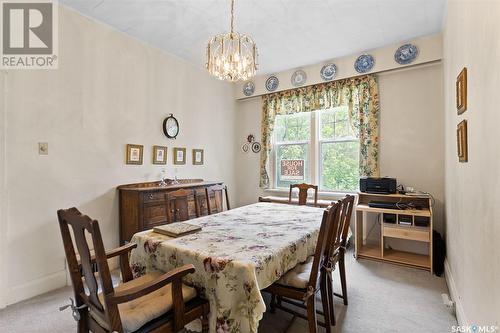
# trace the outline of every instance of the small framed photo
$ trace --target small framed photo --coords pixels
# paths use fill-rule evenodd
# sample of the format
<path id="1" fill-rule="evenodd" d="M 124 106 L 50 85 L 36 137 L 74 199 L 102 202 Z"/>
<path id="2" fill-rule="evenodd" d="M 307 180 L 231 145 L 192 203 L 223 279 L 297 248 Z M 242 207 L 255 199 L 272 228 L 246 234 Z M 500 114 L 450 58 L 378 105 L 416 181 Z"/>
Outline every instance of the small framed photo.
<path id="1" fill-rule="evenodd" d="M 155 145 L 154 147 L 153 145 L 153 164 L 157 164 L 164 165 L 167 163 L 167 147 L 163 146 L 159 146 Z"/>
<path id="2" fill-rule="evenodd" d="M 459 116 L 461 114 L 467 110 L 467 69 L 465 66 L 460 73 L 457 78 L 456 85 L 456 102 L 457 112 Z"/>
<path id="3" fill-rule="evenodd" d="M 193 165 L 203 165 L 204 163 L 204 150 L 202 149 L 193 149 L 192 151 L 192 155 Z"/>
<path id="4" fill-rule="evenodd" d="M 464 120 L 458 124 L 457 129 L 457 148 L 459 160 L 459 162 L 468 162 L 468 149 L 467 128 L 467 120 Z"/>
<path id="5" fill-rule="evenodd" d="M 143 164 L 143 145 L 127 144 L 126 149 L 126 164 L 141 165 Z"/>
<path id="6" fill-rule="evenodd" d="M 182 165 L 186 164 L 186 148 L 179 148 L 177 147 L 173 149 L 173 163 L 176 165 Z"/>

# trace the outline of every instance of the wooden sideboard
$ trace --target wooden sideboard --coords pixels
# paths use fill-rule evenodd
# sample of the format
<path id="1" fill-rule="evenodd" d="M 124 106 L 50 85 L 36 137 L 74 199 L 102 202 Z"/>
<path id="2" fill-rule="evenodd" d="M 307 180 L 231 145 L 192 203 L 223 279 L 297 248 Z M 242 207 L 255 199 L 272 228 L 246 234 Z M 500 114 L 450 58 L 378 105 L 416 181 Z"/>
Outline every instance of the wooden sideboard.
<path id="1" fill-rule="evenodd" d="M 205 188 L 215 185 L 220 185 L 224 183 L 213 181 L 204 181 L 201 179 L 180 179 L 177 184 L 173 184 L 169 179 L 166 186 L 159 186 L 159 182 L 152 182 L 129 184 L 118 186 L 119 196 L 120 245 L 128 242 L 135 233 L 168 223 L 167 218 L 167 213 L 165 201 L 165 193 L 180 189 L 194 190 L 196 194 L 189 197 L 188 208 L 190 217 L 196 217 L 196 212 L 195 197 L 197 198 L 197 202 L 200 215 L 207 215 L 207 205 L 205 193 Z M 210 198 L 211 202 L 216 198 Z"/>

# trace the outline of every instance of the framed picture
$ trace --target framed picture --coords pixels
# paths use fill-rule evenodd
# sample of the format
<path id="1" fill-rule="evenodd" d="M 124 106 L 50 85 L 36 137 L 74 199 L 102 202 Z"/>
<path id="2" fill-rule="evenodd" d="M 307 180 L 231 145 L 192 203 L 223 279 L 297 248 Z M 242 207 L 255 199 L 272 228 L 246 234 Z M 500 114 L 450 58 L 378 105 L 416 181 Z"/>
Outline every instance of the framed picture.
<path id="1" fill-rule="evenodd" d="M 153 164 L 163 164 L 163 165 L 167 163 L 167 147 L 163 146 L 159 146 L 155 145 L 154 147 L 153 145 Z"/>
<path id="2" fill-rule="evenodd" d="M 126 164 L 142 165 L 143 163 L 143 145 L 127 144 L 126 149 Z"/>
<path id="3" fill-rule="evenodd" d="M 177 147 L 173 149 L 173 156 L 174 154 L 173 163 L 176 165 L 182 165 L 186 164 L 186 148 L 179 148 Z"/>
<path id="4" fill-rule="evenodd" d="M 457 78 L 456 85 L 456 102 L 457 112 L 459 116 L 461 114 L 467 110 L 467 68 L 464 67 L 460 73 Z"/>
<path id="5" fill-rule="evenodd" d="M 464 120 L 458 124 L 457 129 L 457 148 L 459 160 L 459 162 L 467 162 L 468 160 L 468 149 L 467 128 L 467 120 Z"/>
<path id="6" fill-rule="evenodd" d="M 193 149 L 192 151 L 192 155 L 193 165 L 203 165 L 204 163 L 204 150 L 202 149 Z"/>

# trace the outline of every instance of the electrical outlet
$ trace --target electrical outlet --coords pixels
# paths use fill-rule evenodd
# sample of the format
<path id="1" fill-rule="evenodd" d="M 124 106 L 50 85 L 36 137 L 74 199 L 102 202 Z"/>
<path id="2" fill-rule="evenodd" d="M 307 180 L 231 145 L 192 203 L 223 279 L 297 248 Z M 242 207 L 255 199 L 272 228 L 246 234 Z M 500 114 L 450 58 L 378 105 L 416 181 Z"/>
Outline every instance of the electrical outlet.
<path id="1" fill-rule="evenodd" d="M 443 293 L 442 295 L 441 293 L 442 301 L 443 299 L 443 303 L 450 311 L 450 312 L 454 313 L 455 311 L 455 302 L 454 302 L 450 299 L 448 294 Z"/>
<path id="2" fill-rule="evenodd" d="M 39 142 L 38 145 L 38 149 L 39 155 L 48 155 L 48 143 L 46 142 Z"/>

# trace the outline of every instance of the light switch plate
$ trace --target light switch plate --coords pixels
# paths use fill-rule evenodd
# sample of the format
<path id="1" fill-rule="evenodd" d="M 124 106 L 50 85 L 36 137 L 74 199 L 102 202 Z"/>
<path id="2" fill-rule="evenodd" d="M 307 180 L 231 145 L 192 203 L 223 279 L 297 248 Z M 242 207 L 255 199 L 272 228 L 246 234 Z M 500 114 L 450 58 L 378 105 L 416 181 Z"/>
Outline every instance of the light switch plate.
<path id="1" fill-rule="evenodd" d="M 46 142 L 40 142 L 39 141 L 38 146 L 39 155 L 48 155 L 48 143 Z"/>

